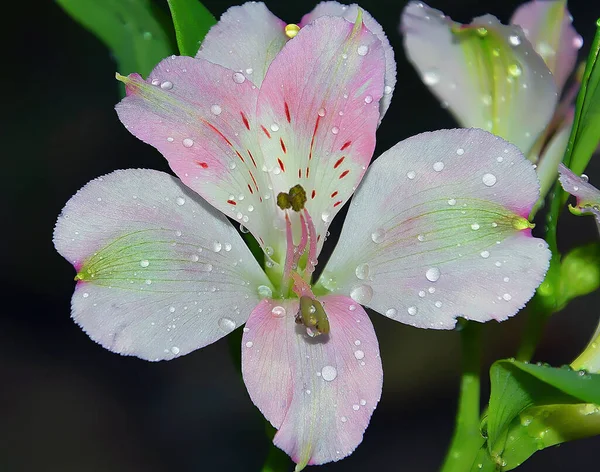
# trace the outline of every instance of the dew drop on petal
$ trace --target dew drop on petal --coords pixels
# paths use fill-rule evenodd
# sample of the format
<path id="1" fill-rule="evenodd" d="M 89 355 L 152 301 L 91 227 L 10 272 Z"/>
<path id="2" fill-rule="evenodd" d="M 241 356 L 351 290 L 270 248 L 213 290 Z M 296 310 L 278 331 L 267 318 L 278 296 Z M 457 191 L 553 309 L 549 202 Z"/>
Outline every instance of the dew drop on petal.
<path id="1" fill-rule="evenodd" d="M 340 131 L 338 127 L 334 126 L 331 130 L 331 132 L 335 135 L 337 135 L 339 132 Z"/>
<path id="2" fill-rule="evenodd" d="M 219 252 L 220 252 L 222 248 L 222 244 L 218 241 L 214 241 L 212 247 L 213 251 L 218 253 Z"/>
<path id="3" fill-rule="evenodd" d="M 171 351 L 174 355 L 178 355 L 180 351 L 180 350 L 177 346 L 173 346 L 171 349 Z"/>
<path id="4" fill-rule="evenodd" d="M 231 319 L 226 317 L 223 317 L 219 319 L 218 324 L 219 328 L 223 331 L 227 333 L 231 332 L 232 331 L 236 328 L 236 323 L 235 321 Z"/>
<path id="5" fill-rule="evenodd" d="M 456 152 L 456 154 L 460 156 L 464 155 L 464 151 L 465 152 L 463 148 L 458 148 Z"/>
<path id="6" fill-rule="evenodd" d="M 173 85 L 172 82 L 168 81 L 165 81 L 161 83 L 160 87 L 164 90 L 168 90 L 172 89 Z"/>
<path id="7" fill-rule="evenodd" d="M 279 125 L 275 123 L 272 123 L 270 127 L 273 132 L 277 132 L 279 129 Z"/>
<path id="8" fill-rule="evenodd" d="M 380 243 L 384 241 L 386 233 L 384 228 L 377 228 L 371 235 L 372 240 L 376 243 Z"/>
<path id="9" fill-rule="evenodd" d="M 242 73 L 238 72 L 237 72 L 233 74 L 233 80 L 234 82 L 239 84 L 243 83 L 246 79 L 244 75 Z"/>
<path id="10" fill-rule="evenodd" d="M 435 267 L 432 267 L 427 270 L 425 275 L 428 281 L 435 282 L 440 278 L 440 272 L 439 268 Z"/>
<path id="11" fill-rule="evenodd" d="M 369 104 L 373 102 L 373 97 L 371 95 L 367 95 L 364 100 L 365 102 L 365 103 Z"/>
<path id="12" fill-rule="evenodd" d="M 182 141 L 184 147 L 189 148 L 193 146 L 194 142 L 193 140 L 189 138 L 187 138 L 183 139 L 183 143 Z"/>
<path id="13" fill-rule="evenodd" d="M 176 204 L 179 206 L 181 206 L 185 204 L 185 199 L 182 197 L 177 197 L 176 200 Z"/>
<path id="14" fill-rule="evenodd" d="M 431 71 L 427 71 L 423 74 L 422 79 L 426 85 L 432 86 L 433 85 L 438 84 L 440 80 L 440 76 L 437 70 L 429 70 Z"/>
<path id="15" fill-rule="evenodd" d="M 487 173 L 483 175 L 482 180 L 485 185 L 489 187 L 490 187 L 496 184 L 497 180 L 496 176 L 490 173 Z"/>
<path id="16" fill-rule="evenodd" d="M 272 308 L 271 312 L 273 316 L 280 318 L 285 316 L 286 314 L 286 309 L 282 306 L 276 306 Z"/>
<path id="17" fill-rule="evenodd" d="M 480 225 L 476 223 L 474 223 L 471 225 L 471 229 L 474 230 L 478 230 L 480 227 Z"/>
<path id="18" fill-rule="evenodd" d="M 355 287 L 351 292 L 350 295 L 352 299 L 359 303 L 364 304 L 368 303 L 372 298 L 373 294 L 373 290 L 371 286 L 364 284 Z"/>
<path id="19" fill-rule="evenodd" d="M 270 287 L 264 285 L 260 285 L 257 289 L 258 294 L 261 299 L 267 298 L 271 298 L 273 294 L 272 295 L 272 291 Z"/>
<path id="20" fill-rule="evenodd" d="M 366 45 L 360 45 L 359 47 L 358 45 L 357 51 L 358 55 L 363 56 L 365 56 L 369 51 L 369 47 Z"/>
<path id="21" fill-rule="evenodd" d="M 505 301 L 509 301 L 513 298 L 512 297 L 509 293 L 505 293 L 502 297 Z"/>
<path id="22" fill-rule="evenodd" d="M 364 352 L 362 350 L 358 350 L 354 352 L 355 359 L 362 360 L 365 356 Z"/>
<path id="23" fill-rule="evenodd" d="M 439 172 L 443 170 L 444 168 L 444 163 L 440 161 L 437 162 L 433 164 L 433 169 L 437 172 Z"/>
<path id="24" fill-rule="evenodd" d="M 145 268 L 149 266 L 149 261 L 147 260 L 141 260 L 140 262 L 140 266 Z"/>
<path id="25" fill-rule="evenodd" d="M 337 371 L 335 367 L 328 365 L 324 367 L 323 367 L 321 371 L 321 377 L 326 381 L 333 381 L 337 376 Z"/>
<path id="26" fill-rule="evenodd" d="M 327 111 L 323 108 L 320 108 L 318 111 L 318 115 L 322 117 L 325 116 L 326 112 Z"/>
<path id="27" fill-rule="evenodd" d="M 331 221 L 331 213 L 328 211 L 326 210 L 321 213 L 321 218 L 323 222 L 328 223 Z"/>
<path id="28" fill-rule="evenodd" d="M 369 266 L 367 263 L 363 263 L 359 265 L 358 265 L 355 270 L 356 277 L 361 280 L 364 280 L 368 278 L 369 274 Z"/>
<path id="29" fill-rule="evenodd" d="M 388 95 L 392 93 L 393 90 L 391 86 L 387 85 L 384 88 L 384 94 Z"/>
<path id="30" fill-rule="evenodd" d="M 219 115 L 221 114 L 222 110 L 220 106 L 215 104 L 213 105 L 212 105 L 210 109 L 213 114 L 218 116 Z"/>
<path id="31" fill-rule="evenodd" d="M 489 258 L 490 254 L 489 251 L 485 251 L 485 250 L 480 253 L 480 254 L 482 258 Z"/>
<path id="32" fill-rule="evenodd" d="M 408 307 L 407 311 L 409 315 L 414 316 L 418 313 L 418 308 L 415 306 L 412 306 Z"/>
<path id="33" fill-rule="evenodd" d="M 520 76 L 522 74 L 522 70 L 520 65 L 516 63 L 509 65 L 508 70 L 508 72 L 511 76 L 516 77 Z"/>
<path id="34" fill-rule="evenodd" d="M 246 346 L 247 348 L 251 348 L 253 346 L 253 342 L 252 341 L 248 341 L 247 343 L 246 341 Z"/>
<path id="35" fill-rule="evenodd" d="M 397 316 L 397 311 L 395 308 L 391 308 L 387 310 L 386 311 L 385 315 L 389 318 L 395 318 L 396 314 Z"/>
<path id="36" fill-rule="evenodd" d="M 456 205 L 456 200 L 454 199 L 450 199 L 447 201 L 448 205 L 452 206 Z"/>
<path id="37" fill-rule="evenodd" d="M 517 35 L 510 35 L 509 38 L 509 43 L 513 46 L 517 46 L 521 44 L 521 40 L 519 36 Z"/>

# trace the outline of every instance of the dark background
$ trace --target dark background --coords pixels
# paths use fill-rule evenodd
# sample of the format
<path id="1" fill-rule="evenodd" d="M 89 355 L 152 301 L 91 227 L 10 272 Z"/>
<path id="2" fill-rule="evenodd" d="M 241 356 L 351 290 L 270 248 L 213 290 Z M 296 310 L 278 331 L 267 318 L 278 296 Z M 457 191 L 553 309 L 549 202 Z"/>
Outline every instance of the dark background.
<path id="1" fill-rule="evenodd" d="M 258 471 L 269 449 L 263 422 L 232 363 L 226 339 L 171 362 L 151 363 L 110 353 L 91 341 L 70 319 L 70 298 L 74 284 L 72 267 L 53 250 L 52 229 L 63 204 L 89 180 L 120 168 L 145 167 L 169 171 L 165 160 L 155 150 L 132 137 L 119 122 L 112 106 L 118 101 L 116 66 L 105 47 L 62 12 L 52 1 L 11 3 L 15 13 L 3 15 L 2 126 L 2 209 L 5 214 L 2 241 L 0 361 L 0 471 L 146 471 Z M 379 337 L 385 374 L 383 394 L 361 446 L 348 459 L 322 467 L 322 471 L 396 470 L 409 471 L 434 471 L 440 464 L 452 431 L 459 376 L 458 333 L 417 330 L 373 314 L 372 318 Z M 448 113 L 441 108 L 406 61 L 397 27 L 405 0 L 361 2 L 384 27 L 395 50 L 399 78 L 391 107 L 379 130 L 376 156 L 401 139 L 423 131 L 456 126 Z M 586 344 L 598 321 L 598 293 L 577 300 L 550 321 L 536 358 L 558 365 L 570 362 Z M 520 470 L 527 471 L 597 470 L 599 437 L 555 447 L 534 455 Z M 486 370 L 493 359 L 514 355 L 523 323 L 521 315 L 500 325 L 494 322 L 486 324 Z M 506 23 L 519 1 L 493 2 L 434 0 L 429 3 L 459 21 L 467 22 L 473 17 L 490 11 Z M 594 240 L 598 236 L 592 218 L 576 218 L 566 212 L 560 221 L 560 246 L 565 249 Z M 580 58 L 587 56 L 600 6 L 593 0 L 570 1 L 575 25 L 586 41 Z M 315 5 L 315 1 L 266 2 L 273 12 L 288 22 L 297 21 Z M 205 4 L 217 17 L 231 5 L 229 1 L 205 0 Z M 600 163 L 597 157 L 588 170 L 592 182 L 600 182 Z M 489 390 L 484 376 L 484 396 Z"/>

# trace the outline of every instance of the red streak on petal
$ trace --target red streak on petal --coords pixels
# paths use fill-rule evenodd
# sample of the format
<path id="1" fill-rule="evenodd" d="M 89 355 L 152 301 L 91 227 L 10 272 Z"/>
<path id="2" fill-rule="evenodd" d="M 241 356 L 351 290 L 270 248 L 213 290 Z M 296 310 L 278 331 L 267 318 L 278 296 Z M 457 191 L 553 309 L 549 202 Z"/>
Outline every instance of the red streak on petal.
<path id="1" fill-rule="evenodd" d="M 340 149 L 341 151 L 342 149 L 342 151 L 346 149 L 351 145 L 351 141 L 348 141 L 343 144 L 343 145 Z"/>
<path id="2" fill-rule="evenodd" d="M 278 162 L 280 167 L 283 172 L 285 172 L 285 168 L 284 164 L 280 158 L 278 158 Z"/>
<path id="3" fill-rule="evenodd" d="M 261 125 L 261 128 L 265 135 L 266 135 L 270 140 L 271 136 L 269 132 L 265 127 Z"/>
<path id="4" fill-rule="evenodd" d="M 249 122 L 246 116 L 242 110 L 241 114 L 242 120 L 247 129 L 250 130 L 250 127 Z"/>
<path id="5" fill-rule="evenodd" d="M 316 133 L 317 132 L 321 116 L 319 115 L 318 114 L 316 121 L 311 140 L 309 155 L 309 160 L 313 159 L 312 158 L 312 155 L 314 144 Z"/>
<path id="6" fill-rule="evenodd" d="M 299 179 L 303 176 L 302 175 L 301 169 L 298 169 L 298 177 Z"/>
<path id="7" fill-rule="evenodd" d="M 251 194 L 252 194 L 254 193 L 252 188 L 249 183 L 248 185 L 247 183 L 247 186 Z"/>
<path id="8" fill-rule="evenodd" d="M 229 146 L 233 146 L 232 144 L 225 135 L 214 126 L 211 124 L 207 122 L 206 121 L 207 126 L 208 126 L 225 140 L 225 141 Z"/>
<path id="9" fill-rule="evenodd" d="M 284 105 L 286 118 L 289 124 L 291 122 L 291 118 L 288 104 L 284 100 Z"/>
<path id="10" fill-rule="evenodd" d="M 306 170 L 306 178 L 308 178 L 310 173 L 310 167 L 307 167 Z"/>
<path id="11" fill-rule="evenodd" d="M 227 204 L 228 203 L 232 205 L 236 205 L 236 202 L 232 200 L 227 200 Z"/>
<path id="12" fill-rule="evenodd" d="M 208 168 L 208 164 L 205 162 L 198 162 L 198 165 L 203 168 L 206 169 Z"/>
<path id="13" fill-rule="evenodd" d="M 343 171 L 341 175 L 340 173 L 339 179 L 341 179 L 345 177 L 350 172 L 349 170 L 345 170 L 344 173 Z"/>
<path id="14" fill-rule="evenodd" d="M 250 157 L 255 168 L 257 167 L 255 160 L 253 157 L 253 156 L 249 149 L 247 150 L 249 157 Z"/>
<path id="15" fill-rule="evenodd" d="M 337 207 L 338 206 L 342 203 L 342 201 L 338 201 L 334 203 L 333 207 Z"/>
<path id="16" fill-rule="evenodd" d="M 284 142 L 282 138 L 280 138 L 280 144 L 282 149 L 285 155 L 287 152 L 287 150 Z"/>
<path id="17" fill-rule="evenodd" d="M 257 183 L 253 174 L 250 170 L 249 173 L 252 180 L 257 191 L 257 192 L 259 191 Z"/>
<path id="18" fill-rule="evenodd" d="M 262 245 L 264 245 L 264 241 L 262 237 L 259 237 L 259 239 Z"/>
<path id="19" fill-rule="evenodd" d="M 238 156 L 241 160 L 241 161 L 245 163 L 245 161 L 242 155 L 236 150 L 237 157 Z"/>
<path id="20" fill-rule="evenodd" d="M 334 198 L 338 193 L 337 189 L 336 191 L 331 194 L 331 198 Z"/>
<path id="21" fill-rule="evenodd" d="M 338 159 L 334 165 L 334 169 L 337 169 L 341 164 L 344 161 L 345 157 L 346 156 L 343 156 L 339 159 Z"/>
<path id="22" fill-rule="evenodd" d="M 317 237 L 317 242 L 319 242 L 321 237 L 320 233 Z"/>
<path id="23" fill-rule="evenodd" d="M 316 190 L 312 189 L 314 190 L 312 190 L 311 199 L 314 199 L 316 195 Z"/>

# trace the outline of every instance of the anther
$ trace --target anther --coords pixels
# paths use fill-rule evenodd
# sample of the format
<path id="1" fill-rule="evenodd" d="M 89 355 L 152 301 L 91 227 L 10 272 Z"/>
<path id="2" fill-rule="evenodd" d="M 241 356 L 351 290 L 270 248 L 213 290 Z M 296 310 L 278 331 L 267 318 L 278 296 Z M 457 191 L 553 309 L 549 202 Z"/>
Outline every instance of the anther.
<path id="1" fill-rule="evenodd" d="M 288 38 L 292 39 L 293 38 L 297 35 L 300 30 L 300 27 L 296 24 L 287 24 L 285 27 L 285 34 Z"/>

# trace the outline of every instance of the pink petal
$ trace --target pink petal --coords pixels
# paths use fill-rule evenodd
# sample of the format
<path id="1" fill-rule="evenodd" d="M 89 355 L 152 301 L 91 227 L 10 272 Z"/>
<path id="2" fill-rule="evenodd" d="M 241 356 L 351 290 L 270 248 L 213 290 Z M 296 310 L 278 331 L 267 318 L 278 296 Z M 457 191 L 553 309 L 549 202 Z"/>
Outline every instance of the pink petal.
<path id="1" fill-rule="evenodd" d="M 511 19 L 511 23 L 521 26 L 527 38 L 532 44 L 536 51 L 544 60 L 546 64 L 553 74 L 559 91 L 563 89 L 565 83 L 571 74 L 576 64 L 578 52 L 583 44 L 583 40 L 572 25 L 572 18 L 566 7 L 566 1 L 547 1 L 533 0 L 519 6 Z"/>
<path id="2" fill-rule="evenodd" d="M 424 82 L 453 114 L 461 126 L 481 128 L 500 136 L 516 145 L 523 153 L 527 154 L 537 138 L 551 120 L 557 101 L 557 89 L 551 74 L 544 62 L 524 36 L 519 27 L 502 25 L 495 17 L 488 15 L 476 18 L 468 26 L 456 23 L 439 11 L 420 3 L 410 2 L 403 12 L 401 27 L 404 37 L 404 46 L 409 59 L 421 75 Z"/>
<path id="3" fill-rule="evenodd" d="M 390 104 L 394 87 L 396 83 L 396 63 L 394 57 L 394 52 L 381 25 L 366 11 L 363 10 L 363 22 L 366 28 L 374 34 L 381 42 L 384 50 L 386 65 L 384 94 L 379 103 L 380 111 L 380 122 L 385 114 Z M 351 22 L 356 20 L 359 6 L 357 4 L 345 5 L 339 3 L 335 1 L 326 1 L 320 3 L 309 13 L 303 17 L 300 26 L 305 26 L 321 16 L 337 16 L 342 17 Z"/>
<path id="4" fill-rule="evenodd" d="M 279 236 L 272 223 L 275 207 L 267 176 L 262 170 L 263 160 L 257 141 L 257 127 L 255 113 L 258 90 L 245 76 L 204 60 L 174 56 L 162 61 L 152 72 L 145 83 L 137 74 L 126 79 L 128 94 L 116 107 L 120 119 L 135 136 L 158 149 L 167 159 L 171 167 L 183 182 L 228 216 L 246 226 L 264 246 L 273 245 Z"/>
<path id="5" fill-rule="evenodd" d="M 273 15 L 263 3 L 247 2 L 242 5 L 229 8 L 221 17 L 218 23 L 213 26 L 203 41 L 196 57 L 200 59 L 204 59 L 232 70 L 242 72 L 256 85 L 260 86 L 268 68 L 271 62 L 288 40 L 285 34 L 286 23 Z"/>
<path id="6" fill-rule="evenodd" d="M 371 322 L 362 307 L 345 296 L 327 296 L 320 299 L 328 316 L 331 330 L 329 336 L 308 337 L 305 328 L 294 321 L 298 308 L 298 300 L 264 300 L 252 313 L 244 330 L 242 349 L 242 365 L 244 380 L 252 400 L 278 431 L 273 442 L 293 458 L 300 471 L 306 464 L 320 464 L 341 459 L 351 453 L 360 442 L 381 394 L 382 384 L 382 371 L 377 340 Z"/>
<path id="7" fill-rule="evenodd" d="M 373 153 L 379 113 L 378 103 L 383 94 L 385 66 L 384 51 L 380 40 L 361 24 L 355 25 L 339 17 L 322 17 L 301 29 L 297 36 L 286 45 L 271 65 L 261 88 L 257 108 L 258 124 L 264 132 L 259 133 L 259 140 L 275 193 L 286 192 L 294 185 L 301 184 L 308 194 L 307 207 L 313 217 L 322 246 L 327 225 L 351 195 L 364 173 Z"/>
<path id="8" fill-rule="evenodd" d="M 594 214 L 600 229 L 600 191 L 588 182 L 586 178 L 578 176 L 561 163 L 558 168 L 559 172 L 559 179 L 562 186 L 565 191 L 576 197 L 577 201 L 576 211 L 585 214 Z"/>
<path id="9" fill-rule="evenodd" d="M 492 319 L 503 320 L 515 314 L 527 302 L 543 279 L 549 263 L 550 253 L 544 240 L 533 238 L 526 218 L 539 196 L 539 187 L 533 167 L 514 146 L 499 138 L 479 129 L 460 129 L 424 133 L 402 141 L 376 160 L 354 198 L 338 243 L 318 283 L 334 293 L 349 294 L 357 301 L 401 322 L 423 328 L 451 329 L 459 316 L 482 322 Z"/>
<path id="10" fill-rule="evenodd" d="M 69 200 L 58 219 L 54 234 L 54 244 L 59 253 L 76 267 L 78 281 L 72 301 L 72 317 L 91 338 L 111 351 L 155 361 L 183 355 L 213 342 L 245 322 L 250 312 L 259 301 L 258 291 L 269 291 L 270 283 L 237 232 L 227 220 L 177 179 L 164 173 L 150 170 L 127 170 L 114 172 L 90 182 Z"/>

